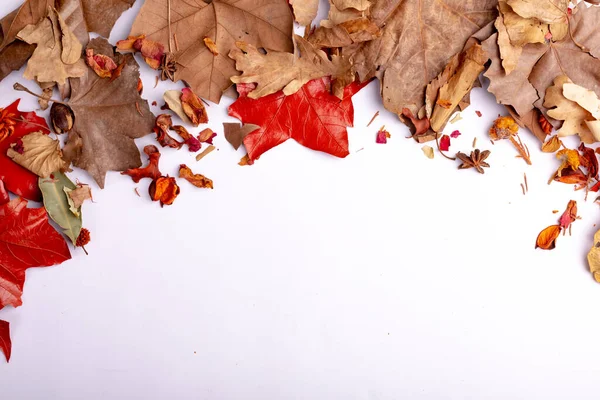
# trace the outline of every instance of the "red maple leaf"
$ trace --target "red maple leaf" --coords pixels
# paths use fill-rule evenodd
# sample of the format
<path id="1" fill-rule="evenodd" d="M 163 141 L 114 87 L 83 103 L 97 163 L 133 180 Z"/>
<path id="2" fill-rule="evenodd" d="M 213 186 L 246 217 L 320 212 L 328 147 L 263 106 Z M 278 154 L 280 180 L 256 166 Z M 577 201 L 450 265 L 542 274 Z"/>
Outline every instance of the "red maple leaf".
<path id="1" fill-rule="evenodd" d="M 44 118 L 38 116 L 33 112 L 22 112 L 18 110 L 20 98 L 4 109 L 0 108 L 0 128 L 11 124 L 13 128 L 8 136 L 2 132 L 8 132 L 0 129 L 0 180 L 2 180 L 7 190 L 32 201 L 42 202 L 42 195 L 38 186 L 38 177 L 31 172 L 17 164 L 6 155 L 7 151 L 11 144 L 15 143 L 27 134 L 34 132 L 42 132 L 46 134 L 51 133 Z"/>
<path id="2" fill-rule="evenodd" d="M 0 349 L 4 354 L 6 358 L 7 362 L 10 361 L 11 353 L 11 346 L 12 348 L 10 336 L 9 323 L 0 319 Z"/>
<path id="3" fill-rule="evenodd" d="M 69 249 L 64 237 L 49 224 L 45 208 L 27 208 L 27 199 L 17 198 L 0 207 L 0 309 L 8 305 L 19 307 L 22 303 L 21 297 L 25 280 L 25 271 L 31 267 L 43 267 L 59 264 L 71 258 Z"/>
<path id="4" fill-rule="evenodd" d="M 353 83 L 345 88 L 343 101 L 330 94 L 331 79 L 326 77 L 310 81 L 294 94 L 287 97 L 282 91 L 254 100 L 246 96 L 255 88 L 255 84 L 238 84 L 237 89 L 241 97 L 229 107 L 229 115 L 238 118 L 245 124 L 254 124 L 261 127 L 244 137 L 244 143 L 250 160 L 254 161 L 267 151 L 291 138 L 302 145 L 311 149 L 325 152 L 338 157 L 345 157 L 349 154 L 347 128 L 353 126 L 354 112 L 351 97 L 367 84 Z"/>

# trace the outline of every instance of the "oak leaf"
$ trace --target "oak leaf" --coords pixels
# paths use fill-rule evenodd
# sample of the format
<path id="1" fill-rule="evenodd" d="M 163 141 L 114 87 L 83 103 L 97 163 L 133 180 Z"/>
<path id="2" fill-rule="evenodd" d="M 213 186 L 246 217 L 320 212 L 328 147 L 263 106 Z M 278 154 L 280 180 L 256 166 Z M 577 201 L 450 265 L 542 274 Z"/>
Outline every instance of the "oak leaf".
<path id="1" fill-rule="evenodd" d="M 168 3 L 163 0 L 146 0 L 133 25 L 130 36 L 146 35 L 148 39 L 160 42 L 165 48 L 173 52 L 176 65 L 175 80 L 184 80 L 196 94 L 218 104 L 223 92 L 232 85 L 229 77 L 237 75 L 234 63 L 228 56 L 230 50 L 235 49 L 235 41 L 243 41 L 256 47 L 270 50 L 291 52 L 293 48 L 291 39 L 292 35 L 293 17 L 288 2 L 284 0 L 243 1 L 229 0 L 213 0 L 212 2 L 179 0 L 171 0 L 171 31 L 177 38 L 178 48 L 169 44 L 174 42 L 173 38 L 169 38 Z M 203 43 L 205 37 L 210 38 L 217 46 L 219 55 L 215 56 Z"/>
<path id="2" fill-rule="evenodd" d="M 18 142 L 11 145 L 7 152 L 7 156 L 15 162 L 30 171 L 43 178 L 50 176 L 54 171 L 65 170 L 68 168 L 68 163 L 63 160 L 59 141 L 51 138 L 48 135 L 41 132 L 34 132 L 25 136 Z"/>
<path id="3" fill-rule="evenodd" d="M 345 89 L 344 101 L 339 99 L 329 93 L 331 83 L 329 77 L 309 81 L 297 92 L 288 97 L 281 91 L 255 100 L 248 97 L 248 93 L 255 89 L 253 84 L 238 84 L 237 88 L 240 98 L 229 107 L 229 115 L 236 117 L 243 122 L 257 125 L 261 127 L 244 137 L 244 144 L 248 152 L 249 160 L 253 162 L 265 152 L 291 138 L 302 145 L 311 149 L 325 152 L 338 157 L 345 157 L 349 154 L 348 147 L 348 139 L 346 127 L 353 126 L 354 112 L 351 97 L 364 86 L 355 82 Z"/>
<path id="4" fill-rule="evenodd" d="M 59 264 L 71 258 L 68 246 L 64 239 L 48 222 L 48 217 L 45 208 L 27 208 L 27 201 L 21 198 L 17 198 L 0 207 L 0 309 L 6 306 L 19 307 L 22 303 L 21 297 L 25 280 L 25 271 L 32 267 L 43 267 Z"/>
<path id="5" fill-rule="evenodd" d="M 53 9 L 48 12 L 48 16 L 40 21 L 37 25 L 29 25 L 18 33 L 18 38 L 30 44 L 36 44 L 37 46 L 27 64 L 24 77 L 31 80 L 35 79 L 39 82 L 56 82 L 60 84 L 65 84 L 67 78 L 83 76 L 87 68 L 81 59 L 82 45 L 73 34 L 57 11 Z"/>
<path id="6" fill-rule="evenodd" d="M 387 109 L 399 115 L 404 108 L 410 109 L 416 115 L 424 104 L 425 88 L 444 68 L 449 58 L 461 51 L 470 37 L 496 18 L 496 0 L 474 0 L 466 2 L 459 0 L 448 0 L 441 2 L 437 0 L 382 0 L 375 3 L 370 10 L 372 20 L 382 31 L 381 37 L 344 51 L 355 64 L 362 80 L 376 77 L 381 80 L 381 90 L 384 104 Z"/>
<path id="7" fill-rule="evenodd" d="M 95 54 L 104 54 L 116 60 L 117 64 L 125 63 L 120 78 L 112 82 L 96 75 L 91 69 L 87 69 L 86 75 L 81 78 L 72 80 L 72 95 L 69 104 L 75 114 L 75 123 L 70 133 L 63 153 L 71 159 L 74 165 L 87 170 L 102 189 L 104 185 L 105 177 L 107 171 L 122 171 L 141 166 L 140 153 L 133 139 L 152 133 L 154 118 L 147 101 L 141 98 L 138 92 L 139 67 L 131 54 L 114 54 L 112 47 L 105 39 L 97 38 L 90 41 L 88 48 L 93 48 Z"/>

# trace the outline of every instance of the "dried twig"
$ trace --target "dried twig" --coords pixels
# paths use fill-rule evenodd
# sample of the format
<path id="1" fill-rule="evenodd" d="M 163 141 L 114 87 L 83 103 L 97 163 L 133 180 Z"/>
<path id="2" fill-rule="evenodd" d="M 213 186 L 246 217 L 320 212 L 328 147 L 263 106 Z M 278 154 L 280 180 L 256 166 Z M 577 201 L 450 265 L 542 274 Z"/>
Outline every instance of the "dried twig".
<path id="1" fill-rule="evenodd" d="M 527 177 L 525 172 L 524 175 L 524 180 L 526 192 L 528 192 L 528 182 Z"/>
<path id="2" fill-rule="evenodd" d="M 216 149 L 216 147 L 212 145 L 211 145 L 207 148 L 201 153 L 196 156 L 196 161 L 199 161 L 207 155 Z"/>
<path id="3" fill-rule="evenodd" d="M 137 112 L 142 116 L 143 116 L 143 112 L 141 110 L 138 102 L 136 100 L 136 104 L 135 102 Z"/>
<path id="4" fill-rule="evenodd" d="M 60 101 L 49 98 L 49 99 L 46 98 L 33 92 L 24 86 L 19 83 L 15 83 L 12 88 L 17 91 L 23 91 L 33 96 L 46 101 L 51 102 L 52 102 L 64 105 L 68 107 L 68 104 Z"/>
<path id="5" fill-rule="evenodd" d="M 172 53 L 172 42 L 171 23 L 171 0 L 168 0 L 168 29 L 169 43 L 168 41 L 169 47 L 169 52 Z"/>
<path id="6" fill-rule="evenodd" d="M 378 110 L 373 116 L 369 123 L 368 122 L 367 127 L 371 127 L 370 126 L 374 121 L 380 114 L 380 113 Z"/>
<path id="7" fill-rule="evenodd" d="M 476 136 L 473 140 L 472 145 L 473 148 L 477 147 L 476 146 L 477 141 L 477 137 Z"/>

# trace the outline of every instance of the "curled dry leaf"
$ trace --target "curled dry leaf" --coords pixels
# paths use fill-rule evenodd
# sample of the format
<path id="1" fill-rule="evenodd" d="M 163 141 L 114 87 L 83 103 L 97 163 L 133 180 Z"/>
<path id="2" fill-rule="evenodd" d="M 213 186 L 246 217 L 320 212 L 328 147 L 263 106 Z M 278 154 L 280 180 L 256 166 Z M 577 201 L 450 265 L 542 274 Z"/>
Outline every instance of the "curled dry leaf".
<path id="1" fill-rule="evenodd" d="M 68 167 L 68 163 L 63 160 L 59 141 L 51 139 L 48 135 L 41 132 L 34 132 L 22 137 L 18 142 L 12 144 L 7 151 L 7 156 L 18 164 L 42 178 L 46 178 L 56 171 L 65 171 Z"/>
<path id="2" fill-rule="evenodd" d="M 535 249 L 540 248 L 546 250 L 550 250 L 554 249 L 556 245 L 556 241 L 561 231 L 561 227 L 558 225 L 551 225 L 540 232 L 536 240 L 536 244 Z"/>
<path id="3" fill-rule="evenodd" d="M 152 181 L 151 185 L 149 187 L 149 192 L 150 196 L 153 201 L 160 201 L 161 207 L 165 205 L 172 205 L 175 200 L 180 193 L 180 189 L 176 182 L 175 178 L 166 176 L 168 177 L 160 177 Z"/>
<path id="4" fill-rule="evenodd" d="M 144 152 L 149 158 L 149 163 L 146 167 L 133 169 L 128 170 L 121 173 L 122 175 L 126 175 L 130 176 L 135 183 L 138 183 L 141 179 L 145 178 L 149 178 L 153 180 L 157 180 L 162 175 L 159 169 L 159 162 L 161 154 L 156 146 L 150 145 L 144 146 Z"/>
<path id="5" fill-rule="evenodd" d="M 213 139 L 218 135 L 209 128 L 206 128 L 200 132 L 198 136 L 198 140 L 203 143 L 206 143 L 213 144 Z"/>
<path id="6" fill-rule="evenodd" d="M 234 61 L 227 56 L 235 48 L 235 41 L 243 41 L 259 48 L 289 52 L 293 50 L 292 39 L 293 17 L 288 3 L 282 0 L 242 1 L 218 0 L 206 1 L 171 0 L 170 30 L 167 5 L 164 0 L 146 0 L 133 24 L 130 36 L 137 36 L 147 34 L 149 39 L 161 43 L 166 49 L 172 40 L 169 36 L 169 32 L 177 33 L 178 50 L 174 49 L 173 59 L 174 79 L 185 81 L 196 94 L 213 102 L 218 103 L 224 91 L 232 85 L 230 77 L 237 75 Z M 218 55 L 216 56 L 204 45 L 203 38 L 209 38 L 216 44 Z"/>
<path id="7" fill-rule="evenodd" d="M 598 180 L 599 166 L 598 159 L 594 150 L 594 149 L 586 147 L 584 143 L 580 143 L 578 150 L 581 152 L 580 157 L 580 164 L 587 170 L 589 178 L 593 178 Z"/>
<path id="8" fill-rule="evenodd" d="M 170 136 L 168 132 L 172 127 L 172 120 L 170 115 L 166 114 L 160 114 L 156 119 L 155 123 L 155 127 L 153 129 L 157 136 L 157 140 L 162 147 L 168 147 L 178 149 L 182 147 L 184 143 L 179 142 Z"/>
<path id="9" fill-rule="evenodd" d="M 559 137 L 555 135 L 556 136 L 552 136 L 549 140 L 542 144 L 542 149 L 541 147 L 542 152 L 549 153 L 553 153 L 559 150 L 563 144 Z"/>
<path id="10" fill-rule="evenodd" d="M 29 25 L 19 32 L 18 38 L 30 44 L 36 44 L 37 46 L 27 64 L 24 77 L 31 80 L 35 79 L 39 82 L 56 82 L 60 84 L 65 84 L 67 78 L 84 76 L 86 69 L 85 63 L 81 59 L 82 45 L 69 29 L 65 22 L 55 10 L 50 9 L 47 17 L 43 19 L 36 25 Z"/>
<path id="11" fill-rule="evenodd" d="M 557 170 L 556 174 L 559 178 L 563 174 L 565 170 L 570 170 L 575 171 L 579 169 L 580 163 L 580 159 L 579 154 L 576 150 L 568 149 L 564 149 L 557 152 L 556 157 L 561 160 L 561 164 Z"/>
<path id="12" fill-rule="evenodd" d="M 193 185 L 199 188 L 206 188 L 213 189 L 213 181 L 200 174 L 194 174 L 190 168 L 184 164 L 181 164 L 179 170 L 179 177 L 185 179 Z"/>
<path id="13" fill-rule="evenodd" d="M 569 4 L 569 0 L 547 0 L 543 1 L 521 0 L 507 0 L 508 5 L 519 15 L 525 18 L 534 18 L 548 24 L 566 22 L 567 16 L 567 11 Z"/>
<path id="14" fill-rule="evenodd" d="M 163 98 L 165 102 L 166 106 L 160 109 L 168 109 L 174 112 L 183 121 L 190 124 L 192 123 L 184 111 L 182 105 L 181 101 L 181 97 L 182 93 L 178 90 L 169 90 L 164 92 Z"/>
<path id="15" fill-rule="evenodd" d="M 67 195 L 72 212 L 73 209 L 78 210 L 82 206 L 84 202 L 88 200 L 92 200 L 91 186 L 83 184 L 78 184 L 75 189 L 71 189 L 65 186 L 64 190 Z M 74 212 L 76 216 L 78 212 Z"/>
<path id="16" fill-rule="evenodd" d="M 196 152 L 200 150 L 202 146 L 200 140 L 189 133 L 185 127 L 176 125 L 171 128 L 178 133 L 179 137 L 180 136 L 184 139 L 184 143 L 188 146 L 188 150 L 191 152 Z"/>
<path id="17" fill-rule="evenodd" d="M 75 244 L 82 228 L 82 217 L 80 208 L 76 209 L 76 213 L 72 213 L 71 206 L 66 189 L 74 190 L 78 188 L 67 176 L 59 172 L 54 172 L 51 177 L 39 179 L 39 185 L 43 195 L 44 206 L 48 213 L 51 219 L 63 229 L 63 233 Z"/>

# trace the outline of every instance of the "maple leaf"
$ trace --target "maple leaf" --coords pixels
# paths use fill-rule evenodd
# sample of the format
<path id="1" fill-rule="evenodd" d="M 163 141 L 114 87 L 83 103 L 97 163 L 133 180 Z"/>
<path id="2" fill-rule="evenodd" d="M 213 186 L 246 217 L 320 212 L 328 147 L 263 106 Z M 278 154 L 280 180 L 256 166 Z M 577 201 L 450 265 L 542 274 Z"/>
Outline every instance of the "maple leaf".
<path id="1" fill-rule="evenodd" d="M 18 110 L 19 99 L 3 110 L 0 110 L 0 125 L 6 122 L 14 123 L 14 130 L 11 135 L 4 137 L 0 132 L 0 178 L 4 183 L 7 190 L 33 201 L 42 201 L 42 196 L 37 183 L 38 177 L 33 173 L 22 167 L 10 159 L 7 155 L 8 149 L 19 141 L 25 136 L 31 133 L 41 131 L 46 134 L 50 133 L 44 118 L 38 116 L 33 112 L 22 112 Z"/>
<path id="2" fill-rule="evenodd" d="M 371 19 L 382 31 L 382 37 L 344 50 L 343 54 L 347 54 L 354 63 L 362 81 L 377 76 L 381 81 L 381 90 L 385 108 L 399 115 L 405 107 L 415 114 L 424 104 L 426 86 L 443 70 L 449 58 L 463 49 L 468 39 L 495 18 L 497 1 L 491 0 L 474 0 L 466 2 L 461 0 L 382 0 L 376 2 L 370 9 Z"/>
<path id="3" fill-rule="evenodd" d="M 0 320 L 0 349 L 4 354 L 7 362 L 10 361 L 12 345 L 10 337 L 10 327 L 7 321 Z"/>
<path id="4" fill-rule="evenodd" d="M 64 239 L 48 222 L 48 217 L 45 208 L 27 208 L 27 201 L 21 198 L 17 198 L 0 207 L 0 309 L 6 306 L 19 307 L 22 303 L 21 297 L 25 280 L 25 271 L 29 268 L 50 266 L 59 264 L 71 258 L 68 246 Z"/>
<path id="5" fill-rule="evenodd" d="M 55 171 L 66 170 L 68 167 L 67 163 L 62 159 L 62 153 L 60 149 L 60 142 L 49 137 L 48 135 L 41 132 L 34 132 L 25 136 L 18 142 L 12 145 L 7 152 L 7 156 L 20 165 L 39 176 L 45 178 Z"/>
<path id="6" fill-rule="evenodd" d="M 139 36 L 145 34 L 148 39 L 162 43 L 168 49 L 174 53 L 176 64 L 175 80 L 184 80 L 197 95 L 218 103 L 223 92 L 232 85 L 230 77 L 238 74 L 233 61 L 228 56 L 230 50 L 235 49 L 235 41 L 243 41 L 256 47 L 277 51 L 293 51 L 292 38 L 293 17 L 288 2 L 284 0 L 243 1 L 231 0 L 213 0 L 212 2 L 179 0 L 171 0 L 171 24 L 169 30 L 168 15 L 168 3 L 163 0 L 146 0 L 133 25 L 130 36 Z M 214 55 L 204 43 L 204 38 L 209 38 L 216 44 L 218 55 Z M 169 31 L 176 35 L 177 41 L 169 37 Z"/>
<path id="7" fill-rule="evenodd" d="M 120 77 L 113 81 L 101 78 L 89 68 L 84 77 L 72 80 L 72 95 L 69 104 L 75 114 L 75 122 L 63 151 L 65 158 L 71 159 L 74 165 L 88 171 L 102 189 L 104 185 L 106 171 L 121 171 L 142 166 L 140 154 L 134 140 L 152 132 L 155 117 L 150 111 L 148 103 L 140 97 L 137 88 L 139 77 L 139 67 L 132 55 L 114 54 L 112 47 L 105 39 L 97 38 L 91 41 L 87 48 L 93 48 L 95 54 L 104 54 L 116 60 L 118 64 L 125 63 Z"/>
<path id="8" fill-rule="evenodd" d="M 335 79 L 334 90 L 336 97 L 342 98 L 344 87 L 354 81 L 354 71 L 349 61 L 343 57 L 335 56 L 330 60 L 325 52 L 316 48 L 310 43 L 298 35 L 294 35 L 294 42 L 302 57 L 293 54 L 284 52 L 269 52 L 263 55 L 256 47 L 241 42 L 237 43 L 238 48 L 231 51 L 228 56 L 236 60 L 236 69 L 244 72 L 239 76 L 235 76 L 230 79 L 235 83 L 256 83 L 258 87 L 247 95 L 254 99 L 283 90 L 283 94 L 290 95 L 296 92 L 308 81 L 326 76 Z"/>
<path id="9" fill-rule="evenodd" d="M 569 19 L 569 29 L 571 34 L 567 34 L 560 40 L 551 39 L 545 43 L 534 43 L 525 45 L 514 70 L 508 76 L 503 69 L 497 43 L 497 34 L 493 35 L 483 42 L 482 47 L 489 53 L 492 63 L 484 75 L 490 79 L 489 91 L 495 95 L 497 101 L 501 104 L 512 106 L 518 115 L 522 117 L 528 116 L 535 106 L 548 118 L 548 108 L 543 105 L 547 89 L 552 86 L 555 78 L 561 75 L 567 75 L 574 83 L 583 87 L 590 88 L 600 95 L 600 88 L 597 84 L 597 73 L 600 68 L 600 48 L 597 44 L 600 40 L 600 30 L 596 29 L 597 22 L 600 18 L 600 7 L 588 7 L 582 2 L 575 7 L 572 15 Z M 555 119 L 547 118 L 556 126 L 560 125 Z"/>
<path id="10" fill-rule="evenodd" d="M 239 99 L 229 107 L 229 114 L 241 120 L 245 124 L 254 124 L 261 127 L 245 135 L 244 142 L 250 161 L 255 161 L 265 152 L 291 138 L 302 145 L 311 149 L 325 152 L 338 157 L 345 157 L 349 154 L 347 128 L 353 126 L 354 112 L 351 97 L 365 85 L 354 83 L 346 87 L 343 101 L 329 93 L 331 82 L 329 78 L 320 78 L 307 83 L 297 92 L 288 97 L 281 91 L 255 100 L 248 98 L 248 93 L 254 89 L 253 84 L 238 84 L 237 88 L 240 95 Z"/>

